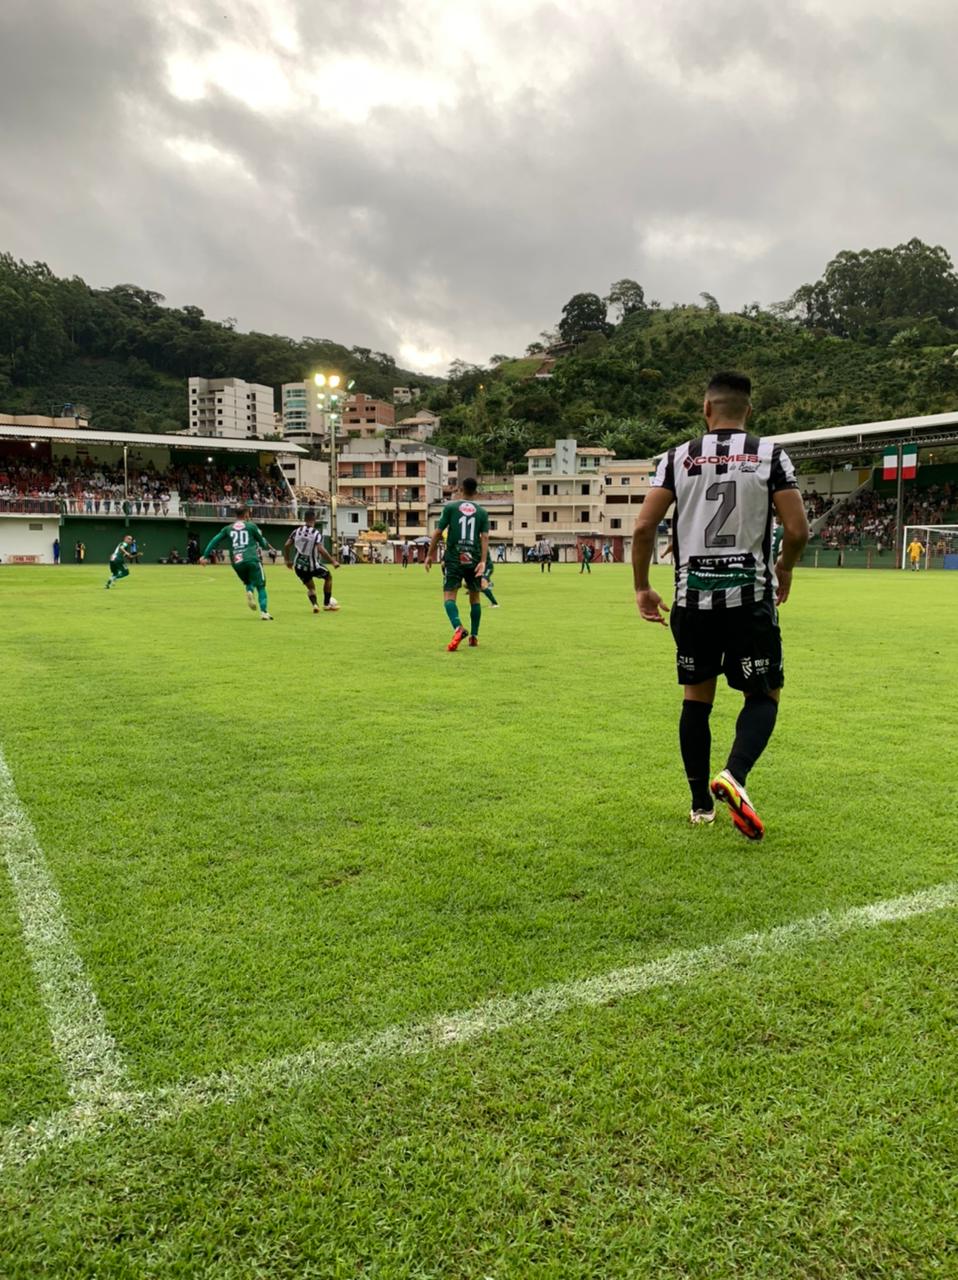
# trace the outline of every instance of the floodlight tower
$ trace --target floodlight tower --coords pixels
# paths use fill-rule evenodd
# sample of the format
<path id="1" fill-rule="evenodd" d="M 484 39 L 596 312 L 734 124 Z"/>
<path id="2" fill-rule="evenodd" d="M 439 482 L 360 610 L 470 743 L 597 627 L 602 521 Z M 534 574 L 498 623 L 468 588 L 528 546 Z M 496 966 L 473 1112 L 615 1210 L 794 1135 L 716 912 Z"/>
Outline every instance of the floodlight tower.
<path id="1" fill-rule="evenodd" d="M 329 453 L 330 479 L 330 551 L 335 557 L 337 553 L 337 518 L 336 513 L 338 490 L 337 430 L 342 418 L 342 404 L 344 396 L 341 390 L 343 381 L 342 376 L 336 373 L 317 372 L 313 377 L 316 388 L 316 407 L 329 427 L 330 444 Z M 346 386 L 346 391 L 351 390 L 356 384 L 351 379 Z"/>

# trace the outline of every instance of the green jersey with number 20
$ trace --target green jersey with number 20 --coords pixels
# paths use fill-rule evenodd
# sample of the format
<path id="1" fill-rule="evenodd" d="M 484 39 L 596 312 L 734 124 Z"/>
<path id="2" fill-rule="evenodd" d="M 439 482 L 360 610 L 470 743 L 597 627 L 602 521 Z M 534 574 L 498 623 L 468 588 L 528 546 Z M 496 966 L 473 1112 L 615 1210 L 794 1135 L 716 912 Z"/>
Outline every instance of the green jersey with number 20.
<path id="1" fill-rule="evenodd" d="M 489 518 L 485 509 L 467 499 L 446 504 L 441 514 L 438 528 L 446 533 L 444 560 L 446 564 L 478 564 L 481 558 L 481 535 L 489 531 Z"/>
<path id="2" fill-rule="evenodd" d="M 237 521 L 223 529 L 210 541 L 204 553 L 204 558 L 208 558 L 211 551 L 227 540 L 230 545 L 229 558 L 232 565 L 260 563 L 257 547 L 268 548 L 268 543 L 256 524 L 250 521 Z"/>

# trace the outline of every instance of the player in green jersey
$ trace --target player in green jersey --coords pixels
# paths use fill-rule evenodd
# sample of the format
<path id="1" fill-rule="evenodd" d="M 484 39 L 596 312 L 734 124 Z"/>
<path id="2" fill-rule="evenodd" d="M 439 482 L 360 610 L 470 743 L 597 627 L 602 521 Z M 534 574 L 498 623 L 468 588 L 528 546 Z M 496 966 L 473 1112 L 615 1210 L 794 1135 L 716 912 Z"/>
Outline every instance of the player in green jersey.
<path id="1" fill-rule="evenodd" d="M 259 556 L 259 548 L 269 551 L 269 545 L 257 525 L 249 519 L 250 510 L 246 505 L 236 508 L 236 520 L 233 524 L 226 526 L 210 540 L 200 560 L 200 564 L 208 564 L 211 553 L 222 543 L 228 542 L 230 562 L 234 571 L 243 583 L 249 608 L 254 611 L 257 607 L 254 590 L 258 598 L 261 620 L 274 620 L 269 612 L 265 578 Z"/>
<path id="2" fill-rule="evenodd" d="M 105 585 L 106 589 L 110 588 L 115 582 L 129 575 L 129 570 L 127 566 L 127 561 L 135 559 L 139 553 L 135 552 L 132 534 L 124 536 L 123 540 L 119 543 L 110 557 L 109 564 L 111 575 Z"/>
<path id="3" fill-rule="evenodd" d="M 430 571 L 442 534 L 446 533 L 443 569 L 444 607 L 453 629 L 453 636 L 446 649 L 456 651 L 467 634 L 462 624 L 457 604 L 457 596 L 460 586 L 466 586 L 470 601 L 470 622 L 469 645 L 476 646 L 481 615 L 480 594 L 482 581 L 488 562 L 489 519 L 487 512 L 475 502 L 478 485 L 470 476 L 462 482 L 459 499 L 445 505 L 436 530 L 432 536 L 425 560 L 425 570 Z"/>

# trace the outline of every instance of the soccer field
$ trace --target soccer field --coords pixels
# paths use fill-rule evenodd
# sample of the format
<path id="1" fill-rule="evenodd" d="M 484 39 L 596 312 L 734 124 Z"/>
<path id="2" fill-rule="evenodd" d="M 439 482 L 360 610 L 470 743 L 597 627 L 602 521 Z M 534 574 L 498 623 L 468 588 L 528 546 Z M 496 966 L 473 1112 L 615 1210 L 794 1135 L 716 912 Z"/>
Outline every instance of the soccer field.
<path id="1" fill-rule="evenodd" d="M 499 566 L 494 586 L 503 608 L 484 611 L 479 646 L 449 654 L 438 573 L 358 566 L 335 573 L 341 613 L 313 616 L 293 574 L 267 568 L 273 623 L 260 623 L 228 568 L 139 568 L 107 593 L 103 566 L 0 569 L 4 661 L 0 732 L 0 819 L 7 870 L 0 882 L 0 1275 L 113 1277 L 877 1277 L 958 1276 L 958 995 L 958 813 L 954 800 L 958 576 L 800 570 L 782 615 L 787 678 L 777 732 L 748 784 L 769 835 L 757 846 L 737 836 L 723 811 L 712 828 L 691 828 L 677 741 L 678 696 L 670 634 L 637 619 L 627 566 L 597 566 L 589 577 L 570 567 Z M 722 688 L 713 718 L 714 768 L 722 766 L 740 699 Z M 659 568 L 652 582 L 666 595 L 671 571 Z"/>

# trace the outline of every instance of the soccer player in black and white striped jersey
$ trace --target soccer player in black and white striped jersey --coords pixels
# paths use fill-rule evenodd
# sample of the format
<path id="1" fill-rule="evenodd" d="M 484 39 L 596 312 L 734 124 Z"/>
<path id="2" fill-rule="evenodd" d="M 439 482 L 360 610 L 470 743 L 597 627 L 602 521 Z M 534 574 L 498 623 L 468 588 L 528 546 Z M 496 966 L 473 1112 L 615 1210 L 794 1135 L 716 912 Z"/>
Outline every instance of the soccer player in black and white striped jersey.
<path id="1" fill-rule="evenodd" d="M 321 532 L 315 525 L 316 512 L 309 508 L 304 514 L 305 523 L 297 528 L 289 537 L 284 546 L 284 559 L 288 568 L 293 570 L 306 588 L 313 612 L 318 614 L 320 610 L 317 600 L 314 578 L 322 579 L 324 596 L 324 611 L 336 611 L 340 607 L 332 595 L 332 576 L 323 561 L 338 569 L 339 563 L 328 554 L 322 543 Z"/>
<path id="2" fill-rule="evenodd" d="M 751 381 L 744 374 L 718 373 L 710 380 L 704 404 L 707 433 L 669 450 L 662 459 L 632 535 L 636 603 L 643 619 L 664 624 L 667 607 L 649 584 L 649 569 L 657 528 L 674 502 L 672 529 L 676 589 L 670 624 L 677 646 L 678 680 L 685 690 L 680 725 L 680 746 L 692 797 L 691 822 L 699 825 L 714 820 L 713 797 L 728 805 L 735 827 L 751 840 L 762 839 L 765 829 L 744 788 L 748 774 L 766 747 L 774 728 L 784 676 L 778 608 L 789 596 L 792 574 L 810 535 L 792 464 L 783 449 L 746 431 L 751 411 Z M 709 720 L 719 673 L 745 696 L 727 766 L 711 781 Z M 780 557 L 772 563 L 773 510 L 784 530 Z"/>

